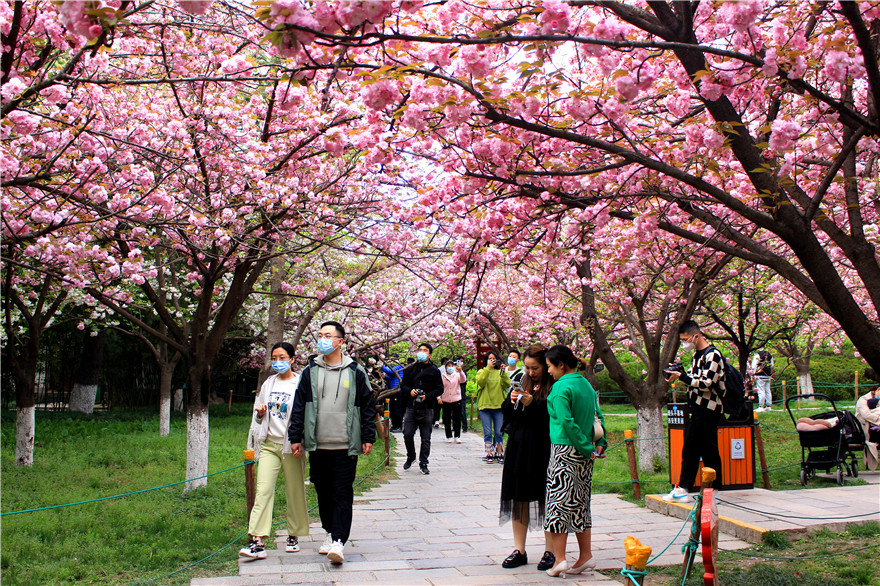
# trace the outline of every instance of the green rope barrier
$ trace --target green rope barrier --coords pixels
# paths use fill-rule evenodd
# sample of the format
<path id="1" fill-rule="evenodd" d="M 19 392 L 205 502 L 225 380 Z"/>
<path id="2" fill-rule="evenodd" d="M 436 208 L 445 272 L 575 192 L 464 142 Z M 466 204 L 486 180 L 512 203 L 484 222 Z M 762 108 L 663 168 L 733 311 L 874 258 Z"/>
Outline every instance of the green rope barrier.
<path id="1" fill-rule="evenodd" d="M 639 570 L 622 568 L 620 572 L 622 576 L 631 580 L 637 584 L 637 579 L 643 577 L 647 575 L 647 570 Z"/>
<path id="2" fill-rule="evenodd" d="M 247 535 L 247 531 L 216 551 L 199 560 L 163 576 L 134 584 L 152 583 L 162 580 L 191 568 L 213 557 L 223 551 L 227 549 L 235 543 Z M 384 465 L 384 458 L 383 461 L 369 472 L 364 475 L 361 480 L 354 484 L 353 487 L 360 485 Z M 275 527 L 286 523 L 286 520 L 282 520 L 274 523 Z M 316 504 L 307 511 L 310 513 L 319 505 Z"/>
<path id="3" fill-rule="evenodd" d="M 718 550 L 724 552 L 748 557 L 771 560 L 796 560 L 794 561 L 813 559 L 821 559 L 840 556 L 880 547 L 880 543 L 836 553 L 810 556 L 768 556 L 748 553 L 735 550 L 728 550 L 724 549 Z"/>
<path id="4" fill-rule="evenodd" d="M 682 525 L 675 536 L 665 548 L 659 553 L 650 559 L 648 561 L 646 565 L 649 565 L 655 561 L 667 551 L 678 538 L 685 527 L 692 521 L 696 523 L 696 511 L 699 509 L 700 495 L 696 495 L 695 500 L 694 507 L 693 507 Z"/>
<path id="5" fill-rule="evenodd" d="M 832 520 L 841 520 L 879 515 L 880 515 L 880 511 L 863 514 L 859 514 L 847 516 L 835 517 L 827 517 L 805 516 L 788 515 L 779 513 L 773 513 L 747 507 L 718 498 L 718 502 L 730 506 L 747 511 L 764 515 L 770 517 L 778 517 L 798 519 Z"/>
<path id="6" fill-rule="evenodd" d="M 241 535 L 240 535 L 219 549 L 199 560 L 162 576 L 144 581 L 145 582 L 137 582 L 133 584 L 148 584 L 157 582 L 157 581 L 165 579 L 191 568 L 207 560 L 227 549 L 247 535 L 247 530 Z"/>
<path id="7" fill-rule="evenodd" d="M 252 462 L 253 461 L 247 461 L 240 465 L 220 471 L 156 487 L 110 496 L 83 501 L 24 510 L 3 513 L 0 516 L 4 516 L 41 511 L 67 507 L 76 505 L 87 504 L 120 498 L 162 489 L 224 473 L 240 468 Z"/>
<path id="8" fill-rule="evenodd" d="M 791 468 L 798 467 L 802 466 L 798 463 L 794 463 L 796 464 L 784 465 L 776 466 L 765 469 L 763 469 L 760 471 L 762 474 L 766 472 L 771 472 L 769 471 Z"/>

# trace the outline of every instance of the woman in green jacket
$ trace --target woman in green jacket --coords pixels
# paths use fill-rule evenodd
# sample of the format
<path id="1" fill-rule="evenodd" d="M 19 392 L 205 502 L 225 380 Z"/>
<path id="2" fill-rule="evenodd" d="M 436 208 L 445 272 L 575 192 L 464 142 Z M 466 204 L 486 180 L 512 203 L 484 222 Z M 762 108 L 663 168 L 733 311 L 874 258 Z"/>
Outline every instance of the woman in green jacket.
<path id="1" fill-rule="evenodd" d="M 557 564 L 547 571 L 548 575 L 564 577 L 566 573 L 577 574 L 596 566 L 591 549 L 591 516 L 590 507 L 593 458 L 602 454 L 607 443 L 604 437 L 594 442 L 593 436 L 594 422 L 597 415 L 604 425 L 604 420 L 598 407 L 597 394 L 586 379 L 576 372 L 578 360 L 568 346 L 556 345 L 547 352 L 546 358 L 549 375 L 556 380 L 548 397 L 548 412 L 550 419 L 551 453 L 547 476 L 546 506 L 544 529 L 550 533 L 550 542 Z M 579 550 L 578 559 L 570 565 L 566 561 L 566 546 L 568 533 L 576 533 Z"/>
<path id="2" fill-rule="evenodd" d="M 487 366 L 480 370 L 476 376 L 477 391 L 476 396 L 483 430 L 486 453 L 483 459 L 488 462 L 503 462 L 503 448 L 501 428 L 503 421 L 502 405 L 505 399 L 511 381 L 506 371 L 500 369 L 500 363 L 495 352 L 490 352 L 487 357 Z"/>

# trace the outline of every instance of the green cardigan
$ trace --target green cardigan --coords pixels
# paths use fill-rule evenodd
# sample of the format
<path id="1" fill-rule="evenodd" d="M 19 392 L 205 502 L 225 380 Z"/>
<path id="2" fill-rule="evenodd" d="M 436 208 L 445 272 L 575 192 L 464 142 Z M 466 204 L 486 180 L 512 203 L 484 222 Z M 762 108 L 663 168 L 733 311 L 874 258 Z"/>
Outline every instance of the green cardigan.
<path id="1" fill-rule="evenodd" d="M 590 457 L 596 448 L 593 442 L 593 422 L 597 413 L 604 427 L 604 417 L 598 407 L 596 393 L 588 381 L 581 374 L 569 373 L 558 379 L 553 385 L 548 400 L 548 411 L 550 418 L 550 439 L 553 444 L 574 446 L 581 454 Z M 595 442 L 600 446 L 607 446 L 606 437 Z"/>
<path id="2" fill-rule="evenodd" d="M 488 366 L 478 371 L 476 377 L 477 391 L 476 396 L 478 405 L 478 409 L 500 409 L 505 399 L 510 383 L 509 374 L 503 369 L 499 370 Z"/>

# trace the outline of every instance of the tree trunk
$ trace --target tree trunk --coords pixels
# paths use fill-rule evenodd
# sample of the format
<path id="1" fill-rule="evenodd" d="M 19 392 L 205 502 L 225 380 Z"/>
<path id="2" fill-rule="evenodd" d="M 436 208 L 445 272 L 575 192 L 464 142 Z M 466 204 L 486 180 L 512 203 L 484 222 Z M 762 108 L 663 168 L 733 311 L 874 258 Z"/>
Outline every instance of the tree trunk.
<path id="1" fill-rule="evenodd" d="M 39 332 L 34 335 L 32 327 L 32 334 L 24 343 L 10 350 L 18 355 L 11 359 L 16 388 L 16 399 L 17 409 L 16 432 L 15 464 L 22 466 L 32 466 L 34 459 L 35 425 L 35 393 L 36 375 L 39 340 Z"/>
<path id="2" fill-rule="evenodd" d="M 663 415 L 660 405 L 649 406 L 643 405 L 636 408 L 637 422 L 637 438 L 660 438 L 658 439 L 647 439 L 638 441 L 637 446 L 639 465 L 639 470 L 643 472 L 654 472 L 654 462 L 664 463 L 666 459 L 664 436 Z"/>
<path id="3" fill-rule="evenodd" d="M 792 361 L 794 364 L 799 383 L 799 394 L 812 394 L 815 392 L 813 388 L 811 375 L 809 367 L 809 361 L 802 358 L 794 358 Z"/>
<path id="4" fill-rule="evenodd" d="M 105 329 L 92 336 L 91 330 L 87 330 L 84 337 L 80 363 L 74 378 L 74 382 L 69 401 L 69 411 L 92 414 L 94 410 L 95 401 L 103 358 L 103 349 L 105 337 Z"/>
<path id="5" fill-rule="evenodd" d="M 184 494 L 198 488 L 207 486 L 207 478 L 203 477 L 208 473 L 209 437 L 209 414 L 207 406 L 202 406 L 197 402 L 191 402 L 187 415 L 187 446 L 186 479 L 195 479 L 184 484 Z"/>
<path id="6" fill-rule="evenodd" d="M 209 458 L 209 395 L 211 388 L 211 366 L 205 359 L 191 358 L 189 372 L 190 392 L 187 413 L 187 444 L 186 479 L 194 479 L 184 485 L 184 494 L 197 488 L 207 486 L 207 477 Z"/>
<path id="7" fill-rule="evenodd" d="M 160 436 L 164 437 L 169 435 L 170 431 L 171 393 L 172 374 L 176 363 L 166 363 L 160 364 L 160 399 L 159 418 Z"/>
<path id="8" fill-rule="evenodd" d="M 15 459 L 15 464 L 21 466 L 30 466 L 33 464 L 35 433 L 35 406 L 19 407 L 17 411 L 16 432 Z"/>
<path id="9" fill-rule="evenodd" d="M 798 376 L 801 394 L 812 394 L 815 392 L 813 388 L 811 375 L 809 371 L 805 372 L 807 373 L 801 374 L 799 372 Z"/>
<path id="10" fill-rule="evenodd" d="M 280 294 L 282 290 L 282 283 L 288 272 L 285 267 L 285 261 L 283 256 L 279 256 L 272 259 L 271 266 L 270 297 L 266 335 L 266 353 L 263 367 L 260 372 L 258 380 L 257 393 L 262 386 L 263 382 L 272 374 L 271 365 L 271 350 L 273 345 L 284 340 L 286 310 L 283 298 Z"/>

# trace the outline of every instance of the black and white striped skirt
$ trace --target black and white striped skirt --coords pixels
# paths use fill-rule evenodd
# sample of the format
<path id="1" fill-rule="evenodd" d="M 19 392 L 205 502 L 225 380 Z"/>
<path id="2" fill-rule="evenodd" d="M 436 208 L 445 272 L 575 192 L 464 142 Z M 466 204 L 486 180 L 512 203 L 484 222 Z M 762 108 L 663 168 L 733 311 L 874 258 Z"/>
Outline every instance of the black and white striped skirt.
<path id="1" fill-rule="evenodd" d="M 574 446 L 552 444 L 547 476 L 547 485 L 544 530 L 555 533 L 577 533 L 592 528 L 590 507 L 593 460 L 580 454 Z"/>

